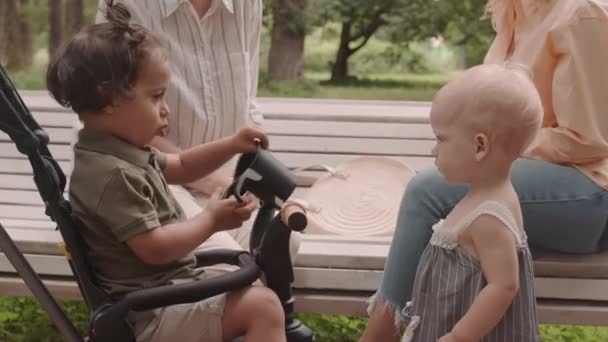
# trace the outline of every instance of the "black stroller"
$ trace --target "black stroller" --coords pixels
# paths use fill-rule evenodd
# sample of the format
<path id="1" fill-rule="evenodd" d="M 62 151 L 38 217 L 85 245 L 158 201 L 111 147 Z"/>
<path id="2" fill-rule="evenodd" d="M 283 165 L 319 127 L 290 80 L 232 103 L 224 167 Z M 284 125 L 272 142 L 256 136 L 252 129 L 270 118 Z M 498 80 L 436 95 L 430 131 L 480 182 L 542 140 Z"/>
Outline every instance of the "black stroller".
<path id="1" fill-rule="evenodd" d="M 196 254 L 197 267 L 225 263 L 239 266 L 237 270 L 221 276 L 185 284 L 170 285 L 131 292 L 117 300 L 109 297 L 98 285 L 95 275 L 87 261 L 87 247 L 80 235 L 78 223 L 72 219 L 70 204 L 63 195 L 66 184 L 66 177 L 46 147 L 50 138 L 37 123 L 23 102 L 3 68 L 0 65 L 0 129 L 9 135 L 21 154 L 26 155 L 32 166 L 35 183 L 46 206 L 46 213 L 57 225 L 65 244 L 68 261 L 90 313 L 89 337 L 81 337 L 0 223 L 0 247 L 38 300 L 47 311 L 53 321 L 68 341 L 134 342 L 133 332 L 126 319 L 127 313 L 132 310 L 141 311 L 177 304 L 194 302 L 247 286 L 263 275 L 267 286 L 275 292 L 283 304 L 286 318 L 287 340 L 291 342 L 310 342 L 315 340 L 314 333 L 294 318 L 294 301 L 292 293 L 293 269 L 289 255 L 289 242 L 291 230 L 303 230 L 307 224 L 304 211 L 295 205 L 283 205 L 295 188 L 295 183 L 290 172 L 266 151 L 241 156 L 235 172 L 235 182 L 227 194 L 238 197 L 248 191 L 259 197 L 263 204 L 256 217 L 251 238 L 251 252 L 232 250 L 218 250 Z"/>

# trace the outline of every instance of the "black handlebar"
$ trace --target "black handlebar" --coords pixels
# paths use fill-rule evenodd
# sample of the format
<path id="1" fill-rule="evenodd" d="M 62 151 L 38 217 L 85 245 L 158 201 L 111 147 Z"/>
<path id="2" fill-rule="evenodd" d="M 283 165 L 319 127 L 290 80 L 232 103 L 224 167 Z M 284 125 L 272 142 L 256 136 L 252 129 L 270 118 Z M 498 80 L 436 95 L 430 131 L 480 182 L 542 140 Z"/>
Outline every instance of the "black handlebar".
<path id="1" fill-rule="evenodd" d="M 259 276 L 261 272 L 253 257 L 248 252 L 229 250 L 216 250 L 196 254 L 197 266 L 225 263 L 240 266 L 237 270 L 212 278 L 201 280 L 196 280 L 185 283 L 169 285 L 134 291 L 127 294 L 117 301 L 100 307 L 92 314 L 92 327 L 90 335 L 94 341 L 111 341 L 115 342 L 132 341 L 132 331 L 126 326 L 117 326 L 117 322 L 126 322 L 128 311 L 144 311 L 179 304 L 196 302 L 227 292 L 233 291 L 251 285 Z"/>
<path id="2" fill-rule="evenodd" d="M 239 289 L 250 285 L 258 279 L 261 272 L 253 257 L 246 252 L 225 250 L 214 253 L 210 252 L 203 255 L 199 258 L 210 258 L 210 260 L 205 260 L 205 265 L 212 265 L 222 263 L 229 263 L 240 267 L 236 270 L 219 276 L 202 280 L 141 290 L 132 292 L 126 295 L 116 304 L 119 306 L 123 304 L 133 310 L 139 311 L 152 309 L 171 305 L 195 302 L 227 292 Z M 227 258 L 223 258 L 227 254 L 234 254 Z"/>

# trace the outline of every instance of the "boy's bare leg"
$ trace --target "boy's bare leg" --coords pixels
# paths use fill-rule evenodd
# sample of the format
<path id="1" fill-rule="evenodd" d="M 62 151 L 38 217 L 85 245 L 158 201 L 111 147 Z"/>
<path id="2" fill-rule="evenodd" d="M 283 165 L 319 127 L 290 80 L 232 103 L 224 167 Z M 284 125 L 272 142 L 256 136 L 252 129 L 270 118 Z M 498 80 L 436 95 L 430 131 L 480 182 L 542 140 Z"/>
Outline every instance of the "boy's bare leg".
<path id="1" fill-rule="evenodd" d="M 245 342 L 286 342 L 285 327 L 285 318 L 282 307 L 277 296 L 269 289 L 262 287 L 249 287 L 228 294 L 226 301 L 222 323 L 223 337 L 225 341 L 230 341 L 237 337 L 241 336 L 245 336 Z"/>

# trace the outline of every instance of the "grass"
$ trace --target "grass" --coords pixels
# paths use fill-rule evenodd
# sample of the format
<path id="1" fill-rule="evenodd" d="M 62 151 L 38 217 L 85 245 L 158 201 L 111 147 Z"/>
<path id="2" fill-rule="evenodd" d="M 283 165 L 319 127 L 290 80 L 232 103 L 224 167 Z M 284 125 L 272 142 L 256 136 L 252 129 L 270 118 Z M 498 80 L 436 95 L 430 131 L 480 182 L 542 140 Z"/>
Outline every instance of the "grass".
<path id="1" fill-rule="evenodd" d="M 365 87 L 355 86 L 346 86 L 324 85 L 316 87 L 314 91 L 302 91 L 296 86 L 278 83 L 276 87 L 281 87 L 283 90 L 278 91 L 274 89 L 260 89 L 259 96 L 294 97 L 319 98 L 336 99 L 387 100 L 429 101 L 437 89 L 398 88 L 376 88 L 370 89 Z"/>
<path id="2" fill-rule="evenodd" d="M 434 94 L 449 78 L 448 74 L 423 75 L 409 74 L 396 75 L 390 74 L 370 74 L 363 78 L 354 79 L 347 84 L 332 84 L 327 81 L 330 77 L 328 73 L 318 72 L 308 72 L 304 74 L 304 79 L 298 82 L 284 81 L 269 81 L 267 74 L 262 71 L 259 84 L 258 95 L 265 97 L 291 97 L 314 98 L 362 99 L 377 100 L 396 100 L 427 101 L 431 99 Z M 29 70 L 9 71 L 9 75 L 18 89 L 39 90 L 45 89 L 45 82 L 44 77 L 45 65 L 36 65 Z"/>
<path id="3" fill-rule="evenodd" d="M 270 81 L 265 73 L 261 73 L 258 96 L 321 98 L 357 99 L 378 100 L 396 100 L 429 101 L 435 93 L 450 78 L 449 74 L 424 75 L 408 74 L 397 75 L 387 74 L 370 74 L 363 78 L 357 78 L 350 81 L 346 84 L 332 84 L 327 81 L 330 77 L 328 73 L 316 72 L 306 72 L 303 80 L 298 82 L 282 81 Z"/>
<path id="4" fill-rule="evenodd" d="M 261 76 L 260 85 L 257 96 L 268 97 L 290 97 L 313 98 L 359 99 L 378 100 L 395 100 L 428 101 L 447 79 L 447 76 L 437 75 L 422 76 L 418 75 L 405 75 L 400 79 L 385 75 L 378 75 L 353 81 L 348 84 L 335 85 L 327 82 L 328 74 L 314 73 L 298 82 L 264 80 L 264 75 Z M 18 89 L 39 90 L 45 89 L 43 70 L 39 68 L 26 71 L 9 72 L 9 75 Z"/>
<path id="5" fill-rule="evenodd" d="M 32 298 L 12 297 L 0 297 L 0 341 L 12 342 L 41 341 L 47 342 L 64 341 L 61 336 L 37 301 Z M 366 318 L 345 316 L 310 314 L 297 314 L 298 318 L 315 331 L 319 342 L 354 342 L 358 340 L 367 323 Z M 554 325 L 540 325 L 543 342 L 603 342 L 608 341 L 608 328 L 603 327 Z M 84 335 L 87 331 L 88 315 L 84 303 L 80 301 L 61 301 L 60 305 L 80 332 Z"/>

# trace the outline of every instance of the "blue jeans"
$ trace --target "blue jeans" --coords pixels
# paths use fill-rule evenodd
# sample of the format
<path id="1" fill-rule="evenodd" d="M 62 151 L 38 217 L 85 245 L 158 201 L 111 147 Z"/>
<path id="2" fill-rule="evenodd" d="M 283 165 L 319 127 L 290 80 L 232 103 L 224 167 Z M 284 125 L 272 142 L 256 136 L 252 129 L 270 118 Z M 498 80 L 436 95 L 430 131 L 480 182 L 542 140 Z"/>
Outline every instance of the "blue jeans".
<path id="1" fill-rule="evenodd" d="M 527 159 L 519 159 L 514 163 L 511 174 L 512 183 L 520 198 L 524 221 L 524 225 L 533 254 L 538 256 L 542 250 L 547 249 L 571 253 L 591 253 L 608 249 L 608 192 L 575 168 Z M 382 284 L 378 294 L 388 306 L 393 306 L 396 312 L 400 312 L 407 301 L 411 299 L 412 288 L 419 259 L 432 234 L 432 227 L 440 218 L 445 218 L 455 205 L 465 194 L 467 189 L 466 185 L 449 185 L 437 170 L 433 169 L 418 173 L 409 183 L 404 195 L 384 273 Z"/>

